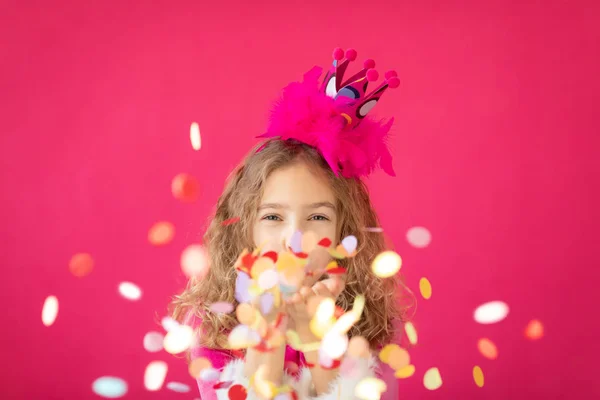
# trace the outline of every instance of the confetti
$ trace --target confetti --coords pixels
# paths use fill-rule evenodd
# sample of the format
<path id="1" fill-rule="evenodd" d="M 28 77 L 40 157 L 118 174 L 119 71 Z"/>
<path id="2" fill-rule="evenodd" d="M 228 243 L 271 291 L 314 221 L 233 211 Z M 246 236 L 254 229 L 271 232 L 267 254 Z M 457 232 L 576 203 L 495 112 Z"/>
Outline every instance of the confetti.
<path id="1" fill-rule="evenodd" d="M 344 334 L 348 332 L 354 324 L 358 322 L 359 318 L 354 312 L 350 311 L 340 316 L 334 324 L 331 330 L 340 334 Z"/>
<path id="2" fill-rule="evenodd" d="M 480 353 L 485 357 L 491 360 L 497 359 L 498 355 L 498 351 L 496 345 L 489 339 L 485 338 L 481 338 L 478 342 L 477 346 Z"/>
<path id="3" fill-rule="evenodd" d="M 239 385 L 234 385 L 230 387 L 228 392 L 228 396 L 230 400 L 246 400 L 247 398 L 247 391 L 245 387 L 244 389 L 244 386 L 237 384 Z"/>
<path id="4" fill-rule="evenodd" d="M 207 382 L 211 382 L 215 381 L 220 378 L 220 374 L 219 370 L 212 368 L 207 368 L 202 370 L 201 370 L 199 378 L 203 381 Z"/>
<path id="5" fill-rule="evenodd" d="M 364 337 L 360 336 L 354 336 L 350 341 L 348 347 L 348 354 L 350 357 L 361 358 L 367 358 L 369 355 L 369 343 Z"/>
<path id="6" fill-rule="evenodd" d="M 258 286 L 263 290 L 269 290 L 273 288 L 278 282 L 279 276 L 276 270 L 272 269 L 265 271 L 261 273 L 258 279 Z M 271 261 L 270 259 L 267 260 Z"/>
<path id="7" fill-rule="evenodd" d="M 273 308 L 274 304 L 274 297 L 272 293 L 264 293 L 260 298 L 260 308 L 263 315 L 269 315 L 271 312 Z"/>
<path id="8" fill-rule="evenodd" d="M 150 229 L 148 233 L 148 240 L 152 245 L 156 246 L 160 246 L 165 245 L 171 242 L 173 238 L 175 233 L 175 229 L 173 224 L 165 221 L 161 221 L 154 224 Z"/>
<path id="9" fill-rule="evenodd" d="M 406 334 L 409 340 L 409 341 L 412 345 L 416 345 L 418 340 L 417 332 L 416 329 L 412 323 L 412 322 L 409 321 L 405 323 L 404 328 Z"/>
<path id="10" fill-rule="evenodd" d="M 333 331 L 331 331 L 324 335 L 321 346 L 321 350 L 329 357 L 333 359 L 337 359 L 341 358 L 348 349 L 349 342 L 348 335 Z"/>
<path id="11" fill-rule="evenodd" d="M 194 335 L 192 328 L 186 325 L 179 325 L 167 332 L 163 342 L 164 349 L 170 354 L 177 354 L 182 352 L 188 349 L 192 344 L 193 339 Z"/>
<path id="12" fill-rule="evenodd" d="M 118 287 L 118 290 L 122 297 L 129 300 L 136 301 L 140 299 L 142 295 L 142 291 L 138 286 L 133 283 L 129 282 L 121 282 Z"/>
<path id="13" fill-rule="evenodd" d="M 408 230 L 406 237 L 408 241 L 413 247 L 418 248 L 425 248 L 430 244 L 431 240 L 431 234 L 427 228 L 421 227 L 413 227 Z"/>
<path id="14" fill-rule="evenodd" d="M 240 324 L 233 328 L 233 330 L 229 333 L 228 340 L 229 347 L 232 349 L 240 349 L 257 346 L 261 342 L 261 338 L 258 332 L 249 328 L 248 326 L 242 325 Z"/>
<path id="15" fill-rule="evenodd" d="M 190 139 L 192 147 L 195 151 L 199 151 L 201 148 L 201 139 L 199 126 L 197 122 L 192 122 L 190 128 Z"/>
<path id="16" fill-rule="evenodd" d="M 390 277 L 396 274 L 400 270 L 402 263 L 402 259 L 396 252 L 392 251 L 384 251 L 376 256 L 372 264 L 372 269 L 376 276 L 383 278 Z"/>
<path id="17" fill-rule="evenodd" d="M 199 187 L 198 181 L 190 175 L 183 173 L 174 177 L 171 187 L 173 196 L 177 199 L 183 202 L 192 202 L 196 201 L 198 197 Z"/>
<path id="18" fill-rule="evenodd" d="M 84 277 L 88 275 L 92 272 L 94 265 L 94 261 L 90 254 L 86 253 L 78 253 L 73 255 L 69 263 L 69 269 L 72 275 L 79 277 Z"/>
<path id="19" fill-rule="evenodd" d="M 196 379 L 200 378 L 200 375 L 203 370 L 212 368 L 212 363 L 207 358 L 202 357 L 194 359 L 190 363 L 188 369 L 189 374 L 192 378 Z"/>
<path id="20" fill-rule="evenodd" d="M 187 247 L 181 254 L 181 268 L 186 277 L 190 278 L 193 277 L 200 279 L 204 278 L 208 272 L 209 264 L 208 256 L 203 246 L 195 244 Z"/>
<path id="21" fill-rule="evenodd" d="M 235 289 L 235 296 L 236 300 L 240 303 L 248 303 L 251 301 L 252 297 L 249 291 L 250 284 L 252 279 L 244 272 L 239 271 L 236 278 Z"/>
<path id="22" fill-rule="evenodd" d="M 399 379 L 405 379 L 411 377 L 415 372 L 415 366 L 411 364 L 410 364 L 396 371 L 395 372 L 395 377 Z"/>
<path id="23" fill-rule="evenodd" d="M 382 350 L 379 353 L 379 358 L 383 363 L 388 364 L 389 362 L 391 352 L 400 347 L 396 344 L 389 344 L 385 346 L 384 346 Z"/>
<path id="24" fill-rule="evenodd" d="M 314 318 L 319 322 L 324 323 L 328 322 L 333 318 L 335 310 L 335 301 L 331 298 L 323 298 L 320 302 L 316 310 Z"/>
<path id="25" fill-rule="evenodd" d="M 315 233 L 311 231 L 309 231 L 302 235 L 301 244 L 301 248 L 302 252 L 307 253 L 307 254 L 312 252 L 316 247 L 318 243 L 317 237 Z"/>
<path id="26" fill-rule="evenodd" d="M 478 366 L 473 367 L 473 377 L 476 385 L 480 388 L 484 386 L 484 377 L 482 369 Z"/>
<path id="27" fill-rule="evenodd" d="M 102 397 L 107 398 L 119 398 L 123 396 L 127 393 L 128 387 L 126 382 L 122 379 L 117 377 L 108 376 L 104 376 L 96 379 L 92 384 L 92 389 L 94 393 Z"/>
<path id="28" fill-rule="evenodd" d="M 240 221 L 240 217 L 234 217 L 226 220 L 221 223 L 222 226 L 228 226 L 236 223 Z"/>
<path id="29" fill-rule="evenodd" d="M 404 368 L 410 364 L 410 356 L 408 352 L 404 349 L 400 347 L 396 346 L 390 352 L 388 356 L 388 361 L 387 363 L 392 369 L 397 370 Z"/>
<path id="30" fill-rule="evenodd" d="M 212 312 L 216 313 L 227 314 L 233 312 L 234 308 L 233 304 L 232 304 L 228 302 L 216 302 L 211 304 L 209 308 Z"/>
<path id="31" fill-rule="evenodd" d="M 163 345 L 164 337 L 160 332 L 150 331 L 144 335 L 143 342 L 144 349 L 149 352 L 158 352 L 163 349 Z"/>
<path id="32" fill-rule="evenodd" d="M 162 326 L 164 330 L 168 332 L 169 331 L 179 326 L 179 323 L 172 318 L 167 316 L 162 318 L 161 323 Z"/>
<path id="33" fill-rule="evenodd" d="M 354 393 L 357 397 L 363 400 L 378 400 L 381 398 L 381 394 L 385 392 L 387 389 L 385 382 L 377 378 L 373 377 L 364 378 L 356 385 Z"/>
<path id="34" fill-rule="evenodd" d="M 424 277 L 420 279 L 419 285 L 421 294 L 423 298 L 427 300 L 431 297 L 432 293 L 432 289 L 431 284 L 427 278 Z"/>
<path id="35" fill-rule="evenodd" d="M 55 321 L 57 317 L 59 306 L 58 300 L 56 296 L 48 296 L 45 300 L 42 309 L 41 319 L 43 324 L 48 327 L 52 325 Z"/>
<path id="36" fill-rule="evenodd" d="M 186 393 L 190 391 L 190 387 L 186 384 L 178 382 L 170 382 L 165 386 L 170 390 L 180 393 Z"/>
<path id="37" fill-rule="evenodd" d="M 528 324 L 525 330 L 525 335 L 528 339 L 533 340 L 537 340 L 543 337 L 544 333 L 544 328 L 542 324 L 539 320 L 531 320 Z"/>
<path id="38" fill-rule="evenodd" d="M 238 304 L 236 311 L 236 316 L 238 320 L 241 324 L 248 325 L 252 325 L 256 318 L 256 312 L 254 308 L 249 304 L 245 303 Z"/>
<path id="39" fill-rule="evenodd" d="M 341 244 L 348 254 L 352 254 L 356 249 L 358 244 L 357 238 L 351 235 L 346 237 L 342 240 Z"/>
<path id="40" fill-rule="evenodd" d="M 496 323 L 504 319 L 507 315 L 509 311 L 509 308 L 507 304 L 501 301 L 494 301 L 483 304 L 476 309 L 474 313 L 474 320 L 481 324 L 491 324 Z"/>
<path id="41" fill-rule="evenodd" d="M 294 253 L 298 253 L 302 252 L 302 233 L 299 231 L 295 231 L 292 235 L 289 240 L 289 245 Z"/>
<path id="42" fill-rule="evenodd" d="M 380 233 L 383 232 L 383 228 L 379 227 L 368 227 L 364 228 L 364 231 L 376 233 Z"/>
<path id="43" fill-rule="evenodd" d="M 167 363 L 163 361 L 151 361 L 147 366 L 144 373 L 144 386 L 147 390 L 152 391 L 156 391 L 160 390 L 163 385 L 168 369 Z"/>
<path id="44" fill-rule="evenodd" d="M 424 375 L 423 382 L 426 389 L 431 390 L 436 390 L 441 387 L 442 383 L 442 379 L 440 374 L 439 369 L 434 367 L 427 370 Z"/>

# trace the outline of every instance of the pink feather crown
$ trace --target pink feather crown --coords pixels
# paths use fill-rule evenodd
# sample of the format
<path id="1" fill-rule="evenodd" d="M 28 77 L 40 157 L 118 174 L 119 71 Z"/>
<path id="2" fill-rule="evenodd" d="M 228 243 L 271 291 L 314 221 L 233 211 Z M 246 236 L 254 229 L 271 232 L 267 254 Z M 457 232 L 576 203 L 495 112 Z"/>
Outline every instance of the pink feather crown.
<path id="1" fill-rule="evenodd" d="M 362 70 L 343 81 L 343 76 L 350 62 L 356 60 L 357 52 L 353 49 L 349 49 L 345 52 L 337 47 L 333 53 L 334 62 L 321 83 L 322 68 L 315 67 L 306 73 L 302 82 L 294 82 L 284 88 L 281 98 L 273 105 L 267 131 L 259 138 L 269 138 L 278 137 L 284 140 L 293 139 L 318 149 L 336 175 L 341 172 L 344 177 L 355 178 L 368 175 L 378 166 L 391 176 L 395 176 L 392 164 L 392 158 L 387 145 L 388 134 L 393 123 L 393 117 L 387 121 L 376 121 L 366 116 L 378 102 L 387 88 L 395 88 L 399 86 L 399 80 L 395 71 L 387 71 L 384 82 L 367 94 L 368 85 L 378 79 L 378 73 L 374 70 L 375 62 L 369 59 L 364 62 Z"/>

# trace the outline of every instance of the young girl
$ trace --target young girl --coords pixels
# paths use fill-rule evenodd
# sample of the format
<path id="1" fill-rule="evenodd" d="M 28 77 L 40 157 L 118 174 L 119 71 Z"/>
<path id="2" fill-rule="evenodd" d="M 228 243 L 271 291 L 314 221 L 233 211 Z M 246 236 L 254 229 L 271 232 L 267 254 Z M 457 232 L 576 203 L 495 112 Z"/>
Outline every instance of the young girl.
<path id="1" fill-rule="evenodd" d="M 297 352 L 287 345 L 265 352 L 250 348 L 245 351 L 228 350 L 228 333 L 239 324 L 235 315 L 214 313 L 208 308 L 215 302 L 227 302 L 238 305 L 235 287 L 238 274 L 234 266 L 244 249 L 260 248 L 261 253 L 286 250 L 295 232 L 312 232 L 317 238 L 328 238 L 335 245 L 350 234 L 357 238 L 358 246 L 356 256 L 338 262 L 347 270 L 343 277 L 322 273 L 329 260 L 328 253 L 316 250 L 310 254 L 307 268 L 311 271 L 297 292 L 265 318 L 269 320 L 276 313 L 285 313 L 287 326 L 296 330 L 302 344 L 319 341 L 309 327 L 310 317 L 308 309 L 313 297 L 332 298 L 343 310 L 350 310 L 357 295 L 365 295 L 365 307 L 361 318 L 348 333 L 348 337 L 363 336 L 373 353 L 394 340 L 401 314 L 398 303 L 397 282 L 394 278 L 379 279 L 370 269 L 374 257 L 386 249 L 382 234 L 365 228 L 380 226 L 371 204 L 366 186 L 361 179 L 379 165 L 392 176 L 391 158 L 384 141 L 392 123 L 380 124 L 365 117 L 387 87 L 398 86 L 395 72 L 386 73 L 386 82 L 366 95 L 367 83 L 377 79 L 373 61 L 365 62 L 364 69 L 342 84 L 342 76 L 349 62 L 357 58 L 354 50 L 343 51 L 335 49 L 334 62 L 323 83 L 319 85 L 320 70 L 316 68 L 306 74 L 302 83 L 293 83 L 284 90 L 282 98 L 274 107 L 266 141 L 251 152 L 231 176 L 217 204 L 216 212 L 204 238 L 210 261 L 209 273 L 201 280 L 192 278 L 184 292 L 174 300 L 174 315 L 180 322 L 194 317 L 199 341 L 191 351 L 191 358 L 205 357 L 221 372 L 220 381 L 250 387 L 249 380 L 261 365 L 266 366 L 263 378 L 277 385 L 287 383 L 293 386 L 297 399 L 355 399 L 354 389 L 362 376 L 382 376 L 388 387 L 382 399 L 397 399 L 396 380 L 390 370 L 368 358 L 351 377 L 341 374 L 338 368 L 325 368 L 320 365 L 318 351 Z M 198 379 L 201 400 L 233 398 L 226 388 Z M 235 217 L 241 218 L 236 224 L 223 223 Z M 248 388 L 247 399 L 259 398 Z M 294 375 L 296 365 L 301 370 Z"/>

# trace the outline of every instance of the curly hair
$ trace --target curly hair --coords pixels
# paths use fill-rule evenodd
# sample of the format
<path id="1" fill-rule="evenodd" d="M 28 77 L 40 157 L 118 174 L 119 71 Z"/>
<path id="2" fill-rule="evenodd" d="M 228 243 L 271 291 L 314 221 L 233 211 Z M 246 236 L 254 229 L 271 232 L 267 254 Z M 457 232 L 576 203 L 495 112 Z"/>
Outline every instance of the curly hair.
<path id="1" fill-rule="evenodd" d="M 404 320 L 398 296 L 399 282 L 396 278 L 381 279 L 374 275 L 370 266 L 375 256 L 387 248 L 382 234 L 365 231 L 365 227 L 379 226 L 378 218 L 371 204 L 367 187 L 361 180 L 336 176 L 318 151 L 312 147 L 293 140 L 270 139 L 252 150 L 230 176 L 218 201 L 215 213 L 204 236 L 204 244 L 208 251 L 210 266 L 208 274 L 201 280 L 191 278 L 184 292 L 174 297 L 171 306 L 173 318 L 182 322 L 192 316 L 200 319 L 199 336 L 201 346 L 213 348 L 226 348 L 227 333 L 239 323 L 234 314 L 225 315 L 211 312 L 208 307 L 216 301 L 227 301 L 237 306 L 235 295 L 236 272 L 233 265 L 244 248 L 253 249 L 252 229 L 266 179 L 274 171 L 298 161 L 304 161 L 312 168 L 316 168 L 325 174 L 335 195 L 338 220 L 338 242 L 347 235 L 356 235 L 359 244 L 357 256 L 339 262 L 347 268 L 346 286 L 336 303 L 345 310 L 351 309 L 355 296 L 364 294 L 366 302 L 362 319 L 349 332 L 349 337 L 361 335 L 375 348 L 390 342 L 395 334 L 395 323 Z M 239 216 L 240 222 L 223 226 L 223 221 Z"/>

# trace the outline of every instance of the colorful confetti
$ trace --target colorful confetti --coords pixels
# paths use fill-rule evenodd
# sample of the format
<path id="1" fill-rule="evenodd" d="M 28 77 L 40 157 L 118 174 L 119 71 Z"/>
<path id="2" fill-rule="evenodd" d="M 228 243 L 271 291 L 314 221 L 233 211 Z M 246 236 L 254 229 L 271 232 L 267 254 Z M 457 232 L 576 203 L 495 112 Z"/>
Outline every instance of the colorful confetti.
<path id="1" fill-rule="evenodd" d="M 200 380 L 207 382 L 211 382 L 215 381 L 220 378 L 220 374 L 219 370 L 212 368 L 207 368 L 200 371 L 200 375 L 199 376 Z"/>
<path id="2" fill-rule="evenodd" d="M 228 314 L 234 311 L 234 305 L 228 302 L 215 302 L 210 305 L 209 308 L 213 313 Z"/>
<path id="3" fill-rule="evenodd" d="M 348 348 L 349 342 L 348 336 L 332 330 L 324 335 L 321 345 L 321 351 L 326 355 L 332 359 L 338 359 L 342 357 L 346 352 Z"/>
<path id="4" fill-rule="evenodd" d="M 229 388 L 228 392 L 228 396 L 230 400 L 246 400 L 247 398 L 247 391 L 245 387 L 241 385 L 237 384 L 239 385 L 234 385 Z"/>
<path id="5" fill-rule="evenodd" d="M 128 300 L 135 301 L 139 300 L 142 295 L 142 291 L 138 286 L 133 283 L 129 282 L 121 282 L 118 287 L 118 290 L 122 297 Z"/>
<path id="6" fill-rule="evenodd" d="M 240 217 L 234 217 L 223 221 L 221 224 L 223 226 L 228 226 L 236 223 L 240 221 Z"/>
<path id="7" fill-rule="evenodd" d="M 161 323 L 162 326 L 164 330 L 168 332 L 169 331 L 179 326 L 179 323 L 172 318 L 167 316 L 162 318 Z"/>
<path id="8" fill-rule="evenodd" d="M 388 359 L 387 363 L 392 369 L 397 370 L 404 368 L 410 364 L 410 356 L 408 352 L 404 349 L 400 347 L 396 346 L 388 353 Z"/>
<path id="9" fill-rule="evenodd" d="M 192 328 L 186 325 L 179 325 L 169 330 L 166 335 L 163 342 L 163 346 L 166 351 L 171 354 L 177 354 L 182 352 L 188 349 L 192 344 L 193 339 L 194 335 Z"/>
<path id="10" fill-rule="evenodd" d="M 427 278 L 424 277 L 420 279 L 419 285 L 421 294 L 423 298 L 427 300 L 431 297 L 432 293 L 432 289 L 431 284 Z"/>
<path id="11" fill-rule="evenodd" d="M 189 246 L 182 252 L 181 259 L 181 267 L 185 276 L 189 278 L 193 277 L 201 279 L 208 273 L 209 263 L 207 254 L 203 246 L 195 244 Z"/>
<path id="12" fill-rule="evenodd" d="M 190 128 L 190 140 L 192 147 L 195 151 L 199 151 L 201 148 L 201 138 L 199 126 L 197 122 L 192 122 Z"/>
<path id="13" fill-rule="evenodd" d="M 542 323 L 538 320 L 531 320 L 528 324 L 525 330 L 525 337 L 531 340 L 537 340 L 543 337 L 544 333 L 544 328 Z"/>
<path id="14" fill-rule="evenodd" d="M 174 177 L 171 186 L 173 196 L 177 199 L 183 202 L 193 202 L 197 200 L 199 192 L 199 183 L 195 178 L 187 174 L 183 173 Z"/>
<path id="15" fill-rule="evenodd" d="M 163 349 L 163 345 L 164 337 L 160 332 L 150 331 L 144 335 L 143 342 L 144 349 L 149 352 L 158 352 Z"/>
<path id="16" fill-rule="evenodd" d="M 396 252 L 392 251 L 384 251 L 376 256 L 372 264 L 372 269 L 376 276 L 383 278 L 390 277 L 396 274 L 400 270 L 402 263 L 402 259 Z"/>
<path id="17" fill-rule="evenodd" d="M 496 346 L 490 339 L 486 338 L 481 338 L 478 342 L 477 346 L 480 353 L 486 358 L 491 360 L 495 360 L 498 356 L 498 351 Z"/>
<path id="18" fill-rule="evenodd" d="M 46 327 L 53 325 L 57 317 L 59 306 L 58 300 L 56 296 L 48 296 L 45 300 L 42 308 L 42 312 L 41 316 L 42 322 Z"/>
<path id="19" fill-rule="evenodd" d="M 165 245 L 171 242 L 173 238 L 175 233 L 175 229 L 173 224 L 169 222 L 165 221 L 161 221 L 154 224 L 150 229 L 148 233 L 148 240 L 152 245 L 156 246 L 160 246 Z"/>
<path id="20" fill-rule="evenodd" d="M 406 237 L 408 241 L 413 247 L 418 248 L 425 248 L 430 244 L 431 240 L 431 234 L 427 228 L 421 227 L 413 227 L 408 230 Z"/>
<path id="21" fill-rule="evenodd" d="M 415 366 L 411 364 L 410 364 L 396 371 L 395 372 L 395 377 L 399 379 L 405 379 L 410 377 L 414 375 L 415 371 Z"/>
<path id="22" fill-rule="evenodd" d="M 380 233 L 383 232 L 383 228 L 379 227 L 368 227 L 364 228 L 364 231 L 376 233 Z"/>
<path id="23" fill-rule="evenodd" d="M 190 391 L 190 389 L 189 385 L 183 383 L 177 382 L 172 382 L 174 381 L 167 383 L 166 388 L 172 391 L 180 393 L 186 393 Z"/>
<path id="24" fill-rule="evenodd" d="M 480 388 L 484 386 L 484 377 L 482 369 L 478 366 L 473 367 L 473 377 L 476 385 Z"/>
<path id="25" fill-rule="evenodd" d="M 78 253 L 73 255 L 69 263 L 69 269 L 72 275 L 79 277 L 84 277 L 88 275 L 92 272 L 94 265 L 94 261 L 90 254 L 86 253 Z"/>
<path id="26" fill-rule="evenodd" d="M 168 369 L 167 363 L 163 361 L 151 361 L 146 367 L 144 374 L 144 387 L 149 391 L 156 391 L 160 390 L 163 385 Z"/>
<path id="27" fill-rule="evenodd" d="M 123 396 L 127 393 L 128 387 L 127 383 L 123 379 L 116 377 L 108 376 L 104 376 L 95 380 L 92 384 L 92 388 L 93 392 L 99 396 L 112 399 L 115 398 L 119 398 Z"/>
<path id="28" fill-rule="evenodd" d="M 439 369 L 434 367 L 427 370 L 424 375 L 423 382 L 426 389 L 431 390 L 435 390 L 439 389 L 442 385 L 442 380 Z"/>
<path id="29" fill-rule="evenodd" d="M 201 372 L 206 369 L 212 369 L 212 363 L 207 358 L 201 357 L 195 359 L 190 362 L 188 369 L 189 373 L 192 378 L 196 379 L 200 378 Z"/>
<path id="30" fill-rule="evenodd" d="M 474 313 L 474 320 L 481 324 L 491 324 L 499 322 L 503 320 L 508 315 L 509 309 L 508 305 L 501 301 L 494 301 L 483 304 L 476 309 Z"/>
<path id="31" fill-rule="evenodd" d="M 381 394 L 384 393 L 387 389 L 385 382 L 377 378 L 373 377 L 368 377 L 362 379 L 355 388 L 355 394 L 359 399 L 366 400 L 378 400 L 381 398 Z"/>
<path id="32" fill-rule="evenodd" d="M 406 334 L 409 341 L 412 345 L 416 345 L 418 340 L 418 337 L 416 329 L 413 324 L 412 322 L 408 321 L 404 324 L 404 329 Z"/>
<path id="33" fill-rule="evenodd" d="M 357 238 L 351 235 L 346 237 L 342 240 L 341 244 L 348 254 L 351 254 L 355 252 L 357 248 L 358 244 Z"/>

